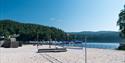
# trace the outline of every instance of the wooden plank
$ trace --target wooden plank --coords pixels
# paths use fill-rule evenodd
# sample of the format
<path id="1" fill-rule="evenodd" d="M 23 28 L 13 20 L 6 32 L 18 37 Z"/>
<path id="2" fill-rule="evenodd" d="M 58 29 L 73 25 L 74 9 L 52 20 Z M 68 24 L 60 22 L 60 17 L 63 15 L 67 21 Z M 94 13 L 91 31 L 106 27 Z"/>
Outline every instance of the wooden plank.
<path id="1" fill-rule="evenodd" d="M 51 52 L 66 52 L 68 50 L 65 48 L 49 48 L 47 49 L 38 49 L 38 53 Z"/>

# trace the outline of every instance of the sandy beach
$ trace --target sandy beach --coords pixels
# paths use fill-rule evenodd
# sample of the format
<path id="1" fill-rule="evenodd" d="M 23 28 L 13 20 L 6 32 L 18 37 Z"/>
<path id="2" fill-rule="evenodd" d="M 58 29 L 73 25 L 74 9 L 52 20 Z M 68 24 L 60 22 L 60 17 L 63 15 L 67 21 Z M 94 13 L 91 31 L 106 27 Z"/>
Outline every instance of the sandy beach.
<path id="1" fill-rule="evenodd" d="M 85 54 L 84 53 L 84 49 L 68 49 L 68 51 L 66 52 L 48 53 L 36 53 L 37 51 L 37 47 L 32 45 L 23 45 L 22 47 L 16 48 L 0 48 L 0 63 L 84 63 L 85 57 L 84 59 Z M 88 55 L 87 58 L 88 59 L 87 62 L 90 63 L 125 63 L 125 51 L 112 50 L 106 49 L 99 49 L 91 48 L 87 48 Z M 44 47 L 45 48 L 49 46 L 41 46 L 40 48 Z"/>

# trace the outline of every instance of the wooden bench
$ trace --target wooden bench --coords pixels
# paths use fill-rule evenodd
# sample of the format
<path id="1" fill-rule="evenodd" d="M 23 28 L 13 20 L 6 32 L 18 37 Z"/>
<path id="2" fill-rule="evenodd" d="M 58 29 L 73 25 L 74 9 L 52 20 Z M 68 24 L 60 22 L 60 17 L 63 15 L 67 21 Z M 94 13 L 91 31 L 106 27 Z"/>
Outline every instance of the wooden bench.
<path id="1" fill-rule="evenodd" d="M 46 49 L 38 49 L 38 52 L 36 53 L 40 53 L 49 52 L 66 52 L 68 50 L 65 48 L 48 48 Z"/>

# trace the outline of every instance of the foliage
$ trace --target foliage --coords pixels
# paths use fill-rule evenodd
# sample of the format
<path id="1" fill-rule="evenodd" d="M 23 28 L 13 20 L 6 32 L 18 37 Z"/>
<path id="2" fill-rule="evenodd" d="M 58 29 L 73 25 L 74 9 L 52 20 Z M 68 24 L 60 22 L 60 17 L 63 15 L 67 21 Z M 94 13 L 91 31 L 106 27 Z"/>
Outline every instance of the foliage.
<path id="1" fill-rule="evenodd" d="M 124 4 L 124 9 L 120 12 L 119 17 L 117 24 L 119 25 L 121 32 L 120 36 L 121 34 L 121 37 L 125 38 L 125 6 Z M 125 51 L 125 44 L 124 46 L 120 46 L 119 49 L 124 49 Z"/>
<path id="2" fill-rule="evenodd" d="M 125 37 L 125 8 L 122 10 L 121 11 L 119 14 L 119 18 L 117 24 L 119 25 L 121 32 L 121 36 L 124 37 Z"/>
<path id="3" fill-rule="evenodd" d="M 89 31 L 86 31 L 82 32 L 72 32 L 68 34 L 72 35 L 73 39 L 85 41 L 85 36 L 87 38 L 87 42 L 104 42 L 102 43 L 107 42 L 109 43 L 110 41 L 110 43 L 114 42 L 112 43 L 117 42 L 119 42 L 123 39 L 119 36 L 119 32 L 111 31 L 101 31 L 95 32 Z"/>
<path id="4" fill-rule="evenodd" d="M 29 41 L 33 40 L 33 41 L 38 39 L 39 40 L 49 40 L 51 37 L 52 40 L 56 40 L 54 39 L 59 40 L 64 40 L 65 38 L 66 33 L 60 29 L 58 29 L 54 27 L 50 27 L 42 25 L 27 23 L 21 23 L 11 20 L 0 20 L 0 34 L 5 36 L 7 38 L 9 35 L 18 34 L 21 36 L 17 37 L 18 40 L 23 41 Z"/>

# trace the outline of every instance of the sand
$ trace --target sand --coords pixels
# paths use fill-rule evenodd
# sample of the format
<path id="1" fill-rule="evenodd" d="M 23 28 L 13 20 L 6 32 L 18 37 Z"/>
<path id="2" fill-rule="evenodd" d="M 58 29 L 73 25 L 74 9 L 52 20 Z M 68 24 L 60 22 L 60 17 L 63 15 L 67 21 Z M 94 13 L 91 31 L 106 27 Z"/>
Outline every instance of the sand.
<path id="1" fill-rule="evenodd" d="M 68 51 L 66 52 L 50 53 L 36 53 L 37 51 L 37 47 L 32 45 L 24 45 L 24 46 L 17 48 L 0 48 L 0 63 L 85 63 L 84 53 L 84 49 L 68 49 Z M 87 60 L 88 58 L 87 62 L 90 63 L 125 63 L 125 51 L 114 50 L 104 49 L 88 48 L 87 49 Z M 38 47 L 41 48 L 45 48 L 49 46 L 40 46 L 42 47 Z"/>

